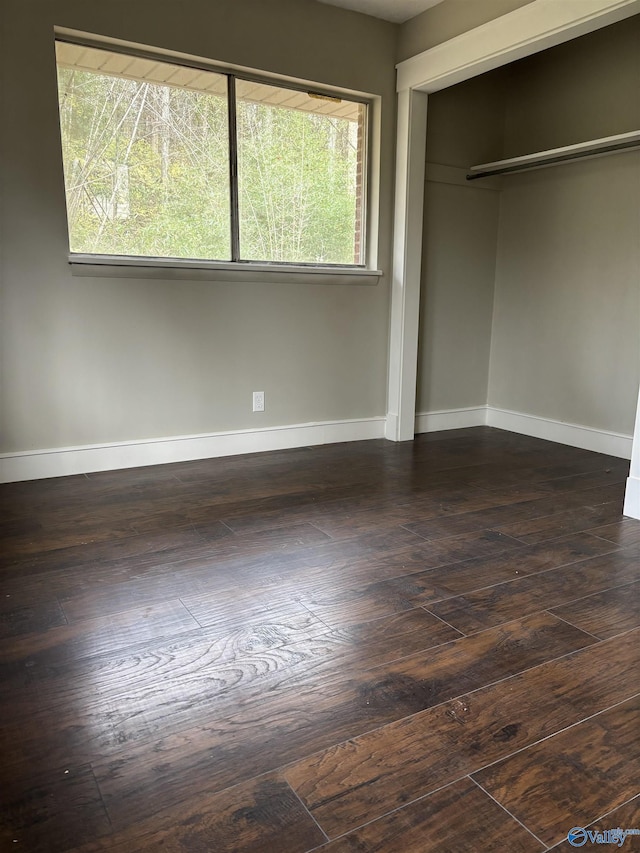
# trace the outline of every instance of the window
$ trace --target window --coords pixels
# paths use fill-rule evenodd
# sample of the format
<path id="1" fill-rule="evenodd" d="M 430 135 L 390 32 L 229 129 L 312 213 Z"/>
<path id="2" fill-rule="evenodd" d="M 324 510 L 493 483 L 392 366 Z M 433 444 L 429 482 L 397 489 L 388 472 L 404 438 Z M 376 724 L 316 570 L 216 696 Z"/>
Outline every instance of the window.
<path id="1" fill-rule="evenodd" d="M 273 81 L 244 79 L 236 75 L 64 41 L 56 41 L 61 133 L 71 254 L 236 262 L 354 266 L 364 266 L 367 106 L 364 102 L 289 87 Z"/>

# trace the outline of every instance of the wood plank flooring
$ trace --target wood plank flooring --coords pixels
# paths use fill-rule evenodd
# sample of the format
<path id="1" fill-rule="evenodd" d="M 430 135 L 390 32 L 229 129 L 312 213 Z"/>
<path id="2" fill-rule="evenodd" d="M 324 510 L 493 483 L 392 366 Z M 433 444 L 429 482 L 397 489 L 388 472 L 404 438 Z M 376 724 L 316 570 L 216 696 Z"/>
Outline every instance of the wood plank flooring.
<path id="1" fill-rule="evenodd" d="M 628 463 L 622 460 L 482 427 L 418 436 L 413 443 L 358 442 L 0 486 L 0 850 L 58 853 L 182 851 L 186 853 L 437 853 L 569 850 L 568 830 L 640 829 L 640 522 L 621 516 Z M 626 838 L 622 850 L 640 850 L 640 834 Z"/>

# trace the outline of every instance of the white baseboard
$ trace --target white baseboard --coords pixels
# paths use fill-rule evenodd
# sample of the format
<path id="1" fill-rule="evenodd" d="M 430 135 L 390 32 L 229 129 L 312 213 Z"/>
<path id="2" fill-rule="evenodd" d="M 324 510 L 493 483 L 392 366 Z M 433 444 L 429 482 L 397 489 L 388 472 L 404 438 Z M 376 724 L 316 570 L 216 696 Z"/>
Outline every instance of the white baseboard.
<path id="1" fill-rule="evenodd" d="M 554 420 L 533 415 L 516 412 L 488 406 L 486 422 L 489 426 L 604 454 L 627 459 L 631 458 L 633 440 L 632 436 Z"/>
<path id="2" fill-rule="evenodd" d="M 629 477 L 627 483 L 623 513 L 626 516 L 640 520 L 640 477 Z"/>
<path id="3" fill-rule="evenodd" d="M 554 420 L 524 413 L 511 411 L 489 406 L 483 406 L 431 412 L 424 412 L 416 415 L 416 433 L 420 433 L 485 425 L 621 458 L 630 459 L 633 442 L 632 436 Z"/>
<path id="4" fill-rule="evenodd" d="M 416 433 L 424 433 L 486 425 L 486 407 L 482 406 L 420 413 L 416 413 L 415 426 Z"/>
<path id="5" fill-rule="evenodd" d="M 389 425 L 393 426 L 393 414 L 383 417 L 291 425 L 194 435 L 0 454 L 0 482 L 14 482 L 199 459 L 316 445 L 390 437 Z M 421 433 L 486 425 L 572 446 L 627 459 L 631 457 L 632 437 L 502 409 L 481 406 L 416 414 L 415 432 Z M 640 480 L 630 477 L 625 513 L 640 518 Z"/>
<path id="6" fill-rule="evenodd" d="M 383 438 L 385 430 L 385 417 L 278 426 L 266 428 L 113 443 L 0 454 L 0 482 L 13 482 L 160 464 L 332 443 Z"/>

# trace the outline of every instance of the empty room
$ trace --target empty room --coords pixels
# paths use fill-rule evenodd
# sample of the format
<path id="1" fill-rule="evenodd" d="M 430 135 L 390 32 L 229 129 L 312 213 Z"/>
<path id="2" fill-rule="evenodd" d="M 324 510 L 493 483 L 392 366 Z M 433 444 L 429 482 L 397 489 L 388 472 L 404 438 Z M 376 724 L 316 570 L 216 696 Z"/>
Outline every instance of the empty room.
<path id="1" fill-rule="evenodd" d="M 640 0 L 5 0 L 0 7 L 0 746 L 0 849 L 37 853 L 311 853 L 530 853 L 606 845 L 640 851 L 640 404 Z"/>

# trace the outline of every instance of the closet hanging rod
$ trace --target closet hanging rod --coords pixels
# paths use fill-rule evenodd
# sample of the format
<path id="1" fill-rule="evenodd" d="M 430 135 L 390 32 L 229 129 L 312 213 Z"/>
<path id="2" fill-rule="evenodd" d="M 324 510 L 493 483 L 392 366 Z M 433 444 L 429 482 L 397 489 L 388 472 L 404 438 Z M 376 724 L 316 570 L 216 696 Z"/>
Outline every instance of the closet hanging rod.
<path id="1" fill-rule="evenodd" d="M 584 158 L 602 156 L 640 147 L 640 131 L 633 132 L 607 137 L 526 155 L 483 164 L 470 167 L 467 176 L 467 180 L 473 180 L 485 177 L 543 168 L 567 161 Z"/>

